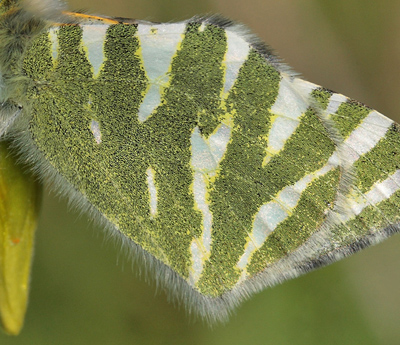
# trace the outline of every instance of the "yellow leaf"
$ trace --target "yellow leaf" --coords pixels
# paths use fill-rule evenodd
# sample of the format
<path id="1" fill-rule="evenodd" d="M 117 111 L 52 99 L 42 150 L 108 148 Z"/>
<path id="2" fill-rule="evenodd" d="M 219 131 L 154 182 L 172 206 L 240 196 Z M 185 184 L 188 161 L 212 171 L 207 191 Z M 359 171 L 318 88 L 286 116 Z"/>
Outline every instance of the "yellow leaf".
<path id="1" fill-rule="evenodd" d="M 41 186 L 29 172 L 28 168 L 16 162 L 16 157 L 10 153 L 7 142 L 0 142 L 0 316 L 4 329 L 8 334 L 17 335 L 22 327 L 27 306 L 34 234 L 37 224 L 40 202 Z"/>

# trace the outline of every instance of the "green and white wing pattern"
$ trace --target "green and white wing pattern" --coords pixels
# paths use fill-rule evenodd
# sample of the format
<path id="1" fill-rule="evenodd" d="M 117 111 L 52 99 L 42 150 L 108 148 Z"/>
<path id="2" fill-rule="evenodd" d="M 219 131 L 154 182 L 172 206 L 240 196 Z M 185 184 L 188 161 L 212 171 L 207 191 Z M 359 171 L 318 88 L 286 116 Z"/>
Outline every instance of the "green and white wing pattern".
<path id="1" fill-rule="evenodd" d="M 33 36 L 20 60 L 20 68 L 4 81 L 16 92 L 9 97 L 24 110 L 14 126 L 16 140 L 26 158 L 33 160 L 40 175 L 53 178 L 57 187 L 90 212 L 154 268 L 155 274 L 173 293 L 210 319 L 225 317 L 231 308 L 253 292 L 337 260 L 398 231 L 400 196 L 400 127 L 389 119 L 364 105 L 301 79 L 275 58 L 268 49 L 240 26 L 217 18 L 195 19 L 173 24 L 154 24 L 146 22 L 116 23 L 79 19 L 76 24 L 53 25 Z"/>

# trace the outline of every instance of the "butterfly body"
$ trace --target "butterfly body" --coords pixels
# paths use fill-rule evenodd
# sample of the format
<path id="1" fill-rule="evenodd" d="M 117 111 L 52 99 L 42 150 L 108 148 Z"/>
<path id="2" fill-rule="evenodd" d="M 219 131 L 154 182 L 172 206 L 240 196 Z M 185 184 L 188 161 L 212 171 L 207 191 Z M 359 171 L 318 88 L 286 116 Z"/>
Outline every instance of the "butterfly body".
<path id="1" fill-rule="evenodd" d="M 400 198 L 400 128 L 394 122 L 364 105 L 301 79 L 284 65 L 262 44 L 239 25 L 217 18 L 195 18 L 181 23 L 159 24 L 137 21 L 128 21 L 66 13 L 66 24 L 32 19 L 31 32 L 16 58 L 0 65 L 6 91 L 2 95 L 4 102 L 20 108 L 22 112 L 9 129 L 22 155 L 33 163 L 39 175 L 52 179 L 59 188 L 153 266 L 157 277 L 182 299 L 196 307 L 200 313 L 212 319 L 225 317 L 231 308 L 251 293 L 337 260 L 398 230 Z"/>

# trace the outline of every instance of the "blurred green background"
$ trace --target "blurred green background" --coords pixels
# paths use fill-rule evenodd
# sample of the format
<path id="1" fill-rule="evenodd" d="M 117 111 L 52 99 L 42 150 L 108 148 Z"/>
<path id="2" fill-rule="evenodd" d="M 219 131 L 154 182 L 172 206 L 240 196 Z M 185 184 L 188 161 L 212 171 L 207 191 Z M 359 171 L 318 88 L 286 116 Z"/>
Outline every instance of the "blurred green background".
<path id="1" fill-rule="evenodd" d="M 164 291 L 157 291 L 154 282 L 146 283 L 144 276 L 139 277 L 140 268 L 132 264 L 113 242 L 105 237 L 101 229 L 91 226 L 87 218 L 69 210 L 66 202 L 47 194 L 37 235 L 31 287 L 30 303 L 24 328 L 20 337 L 12 338 L 0 333 L 0 344 L 59 344 L 195 344 L 308 344 L 400 344 L 400 283 L 399 252 L 400 236 L 395 236 L 384 243 L 330 266 L 258 294 L 243 304 L 225 325 L 216 324 L 211 328 L 167 302 Z M 181 20 L 198 13 L 219 13 L 245 24 L 275 49 L 284 60 L 307 79 L 361 101 L 400 122 L 400 103 L 400 1 L 334 0 L 283 0 L 279 1 L 255 0 L 117 0 L 107 1 L 85 0 L 70 0 L 70 9 L 85 9 L 89 12 L 157 21 Z"/>

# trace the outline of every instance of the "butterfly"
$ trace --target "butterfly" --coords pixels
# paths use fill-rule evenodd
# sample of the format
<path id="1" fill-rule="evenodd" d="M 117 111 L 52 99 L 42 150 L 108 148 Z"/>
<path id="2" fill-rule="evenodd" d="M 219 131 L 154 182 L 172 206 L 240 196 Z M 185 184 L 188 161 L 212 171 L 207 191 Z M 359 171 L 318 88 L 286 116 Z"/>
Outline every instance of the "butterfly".
<path id="1" fill-rule="evenodd" d="M 183 22 L 163 24 L 120 18 L 100 17 L 66 11 L 56 3 L 49 8 L 42 3 L 11 1 L 1 3 L 0 49 L 1 95 L 0 131 L 41 179 L 48 180 L 73 203 L 88 213 L 131 250 L 131 255 L 142 259 L 159 282 L 169 290 L 171 295 L 210 321 L 225 319 L 235 306 L 255 292 L 329 264 L 381 240 L 398 231 L 400 196 L 400 126 L 366 105 L 302 79 L 274 55 L 271 50 L 242 26 L 220 17 L 197 17 Z"/>

